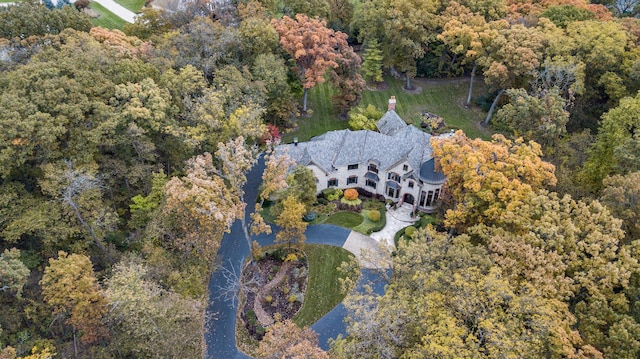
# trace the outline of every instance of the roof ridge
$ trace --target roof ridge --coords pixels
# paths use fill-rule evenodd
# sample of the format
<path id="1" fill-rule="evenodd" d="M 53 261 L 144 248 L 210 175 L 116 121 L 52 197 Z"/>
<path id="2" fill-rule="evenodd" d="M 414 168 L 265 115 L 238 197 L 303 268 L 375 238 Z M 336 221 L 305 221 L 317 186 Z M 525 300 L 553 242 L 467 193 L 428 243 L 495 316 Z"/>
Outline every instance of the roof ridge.
<path id="1" fill-rule="evenodd" d="M 349 132 L 349 130 L 343 130 L 343 135 L 338 148 L 336 152 L 335 150 L 334 156 L 331 161 L 331 166 L 335 168 L 336 168 L 335 163 L 336 160 L 338 156 L 344 147 L 344 142 L 345 144 L 347 132 Z"/>

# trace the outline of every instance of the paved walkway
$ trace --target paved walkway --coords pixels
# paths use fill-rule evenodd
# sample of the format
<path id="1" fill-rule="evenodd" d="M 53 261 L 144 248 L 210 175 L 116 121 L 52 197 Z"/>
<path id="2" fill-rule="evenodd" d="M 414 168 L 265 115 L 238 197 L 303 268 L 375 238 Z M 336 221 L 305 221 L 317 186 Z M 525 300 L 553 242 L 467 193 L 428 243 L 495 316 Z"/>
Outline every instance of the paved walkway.
<path id="1" fill-rule="evenodd" d="M 355 231 L 351 231 L 344 244 L 343 248 L 354 254 L 358 260 L 362 268 L 371 269 L 389 268 L 390 256 L 389 251 L 387 251 L 385 247 L 381 247 L 378 242 L 370 237 Z"/>
<path id="2" fill-rule="evenodd" d="M 119 4 L 112 0 L 91 0 L 101 5 L 111 12 L 125 21 L 132 24 L 135 20 L 136 14 Z"/>
<path id="3" fill-rule="evenodd" d="M 386 211 L 386 225 L 382 230 L 371 234 L 371 238 L 375 239 L 376 241 L 386 243 L 391 248 L 395 248 L 394 237 L 397 231 L 416 222 L 418 218 L 411 218 L 412 207 L 411 205 L 405 204 L 395 209 L 390 209 Z"/>

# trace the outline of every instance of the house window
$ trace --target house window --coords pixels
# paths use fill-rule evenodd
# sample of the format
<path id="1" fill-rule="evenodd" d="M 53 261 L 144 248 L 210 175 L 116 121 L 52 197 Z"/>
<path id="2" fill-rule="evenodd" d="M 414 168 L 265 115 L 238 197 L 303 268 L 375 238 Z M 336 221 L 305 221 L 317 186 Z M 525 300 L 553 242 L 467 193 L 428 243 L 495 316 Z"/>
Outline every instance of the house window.
<path id="1" fill-rule="evenodd" d="M 328 180 L 327 187 L 337 187 L 338 185 L 338 179 L 334 178 Z"/>
<path id="2" fill-rule="evenodd" d="M 388 179 L 396 182 L 400 182 L 400 175 L 396 173 L 392 172 L 389 172 L 388 175 Z"/>
<path id="3" fill-rule="evenodd" d="M 421 191 L 419 202 L 420 207 L 421 206 L 425 206 L 426 193 L 425 191 Z"/>
<path id="4" fill-rule="evenodd" d="M 434 198 L 434 191 L 428 191 L 428 193 L 426 199 L 425 206 L 432 206 Z"/>
<path id="5" fill-rule="evenodd" d="M 391 197 L 392 198 L 398 198 L 399 196 L 399 189 L 396 189 L 391 187 L 387 187 L 387 196 Z"/>
<path id="6" fill-rule="evenodd" d="M 353 184 L 357 184 L 358 178 L 357 176 L 351 176 L 347 178 L 347 185 Z"/>
<path id="7" fill-rule="evenodd" d="M 378 173 L 378 169 L 376 165 L 374 164 L 369 164 L 368 167 L 368 171 L 376 173 Z"/>
<path id="8" fill-rule="evenodd" d="M 403 166 L 403 171 L 407 171 L 408 169 L 408 165 L 406 164 L 404 165 Z"/>
<path id="9" fill-rule="evenodd" d="M 375 189 L 377 185 L 378 184 L 374 181 L 369 179 L 367 179 L 365 184 L 367 185 L 365 186 L 371 187 Z"/>
<path id="10" fill-rule="evenodd" d="M 350 164 L 352 165 L 348 165 L 348 170 L 354 170 L 358 169 L 358 164 Z"/>
<path id="11" fill-rule="evenodd" d="M 408 184 L 409 189 L 410 188 L 414 188 L 414 182 L 410 181 Z"/>

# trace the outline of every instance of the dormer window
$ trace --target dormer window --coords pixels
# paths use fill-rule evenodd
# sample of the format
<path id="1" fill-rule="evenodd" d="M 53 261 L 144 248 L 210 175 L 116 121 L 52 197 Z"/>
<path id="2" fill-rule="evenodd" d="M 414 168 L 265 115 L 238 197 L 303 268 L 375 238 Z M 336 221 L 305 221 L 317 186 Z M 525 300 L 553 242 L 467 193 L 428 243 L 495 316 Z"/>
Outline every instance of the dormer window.
<path id="1" fill-rule="evenodd" d="M 368 166 L 368 171 L 376 173 L 378 173 L 378 168 L 376 164 L 370 163 Z"/>
<path id="2" fill-rule="evenodd" d="M 357 170 L 359 166 L 358 164 L 352 164 L 348 165 L 348 170 Z"/>

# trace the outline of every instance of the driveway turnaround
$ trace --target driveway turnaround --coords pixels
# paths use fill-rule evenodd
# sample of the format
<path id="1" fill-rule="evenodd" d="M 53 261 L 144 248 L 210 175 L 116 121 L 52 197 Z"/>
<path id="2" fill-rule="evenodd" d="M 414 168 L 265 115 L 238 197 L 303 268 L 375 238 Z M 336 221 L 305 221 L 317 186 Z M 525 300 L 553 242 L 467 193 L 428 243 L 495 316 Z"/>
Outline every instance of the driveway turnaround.
<path id="1" fill-rule="evenodd" d="M 231 232 L 224 235 L 217 256 L 219 263 L 218 269 L 211 276 L 209 287 L 209 303 L 205 319 L 205 338 L 207 349 L 204 357 L 214 359 L 240 359 L 251 358 L 237 350 L 235 339 L 235 331 L 237 307 L 238 303 L 220 296 L 221 291 L 227 284 L 225 273 L 233 273 L 240 274 L 242 263 L 249 254 L 249 246 L 245 240 L 240 221 L 236 221 L 231 228 Z M 339 334 L 347 334 L 343 319 L 347 313 L 342 303 L 340 304 L 310 327 L 319 334 L 320 345 L 324 350 L 328 349 L 328 338 L 334 338 Z M 352 232 L 348 229 L 331 225 L 315 225 L 307 227 L 306 236 L 306 243 L 321 244 L 343 247 Z M 247 220 L 257 198 L 258 190 L 261 183 L 261 176 L 265 166 L 263 156 L 248 174 L 245 189 L 245 200 L 249 205 L 245 214 Z M 380 294 L 384 293 L 384 288 L 377 273 L 370 270 L 364 269 L 358 283 L 370 282 L 378 282 L 375 286 L 375 292 Z M 253 236 L 262 246 L 274 243 L 275 234 L 267 235 Z M 273 226 L 273 233 L 277 232 L 277 228 Z"/>

